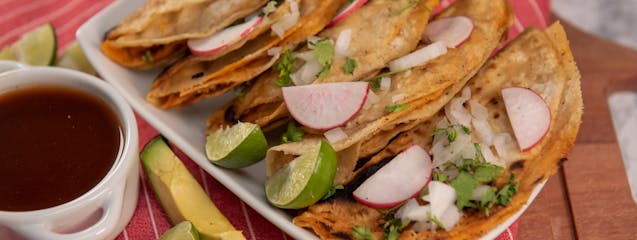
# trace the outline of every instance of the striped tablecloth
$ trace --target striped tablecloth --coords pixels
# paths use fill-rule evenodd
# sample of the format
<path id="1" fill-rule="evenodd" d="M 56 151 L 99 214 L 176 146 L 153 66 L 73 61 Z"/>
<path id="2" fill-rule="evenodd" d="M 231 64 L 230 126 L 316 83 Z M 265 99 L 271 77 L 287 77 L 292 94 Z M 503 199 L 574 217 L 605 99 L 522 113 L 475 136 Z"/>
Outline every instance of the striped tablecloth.
<path id="1" fill-rule="evenodd" d="M 59 52 L 63 52 L 75 39 L 75 32 L 79 26 L 113 1 L 108 0 L 0 0 L 0 48 L 17 40 L 20 35 L 48 22 L 52 23 L 56 29 L 58 37 Z M 177 149 L 177 153 L 195 177 L 202 185 L 213 201 L 235 226 L 244 233 L 248 239 L 292 239 L 252 209 L 217 181 L 206 173 L 184 154 Z M 143 173 L 140 169 L 141 181 L 139 192 L 139 199 L 135 213 L 125 230 L 116 239 L 157 239 L 170 225 L 160 207 Z M 509 0 L 512 4 L 516 15 L 514 24 L 508 33 L 510 39 L 516 36 L 527 26 L 533 25 L 542 28 L 548 25 L 550 0 Z M 138 117 L 140 141 L 140 148 L 158 132 L 142 118 Z M 496 239 L 501 240 L 512 240 L 517 238 L 517 221 Z M 441 6 L 446 7 L 451 1 L 443 0 Z"/>

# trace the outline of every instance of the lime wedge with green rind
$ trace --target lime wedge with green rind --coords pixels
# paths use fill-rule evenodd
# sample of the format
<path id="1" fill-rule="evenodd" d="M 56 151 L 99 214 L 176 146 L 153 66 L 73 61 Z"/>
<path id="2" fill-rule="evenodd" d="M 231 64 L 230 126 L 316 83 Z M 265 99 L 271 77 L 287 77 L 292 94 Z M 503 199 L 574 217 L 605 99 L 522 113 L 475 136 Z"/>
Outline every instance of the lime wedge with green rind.
<path id="1" fill-rule="evenodd" d="M 336 153 L 329 143 L 321 141 L 319 145 L 306 153 L 298 157 L 286 164 L 273 175 L 266 183 L 265 190 L 268 201 L 276 207 L 288 209 L 297 209 L 304 208 L 313 204 L 320 200 L 331 188 L 337 169 L 337 157 Z"/>
<path id="2" fill-rule="evenodd" d="M 190 221 L 183 221 L 181 222 L 165 232 L 160 238 L 160 240 L 199 240 L 200 238 L 198 233 L 196 229 Z"/>
<path id="3" fill-rule="evenodd" d="M 207 158 L 216 165 L 228 168 L 239 168 L 248 166 L 257 162 L 263 159 L 267 150 L 267 141 L 261 129 L 258 125 L 250 123 L 241 123 L 241 122 L 229 128 L 220 129 L 207 137 L 205 146 Z"/>
<path id="4" fill-rule="evenodd" d="M 40 66 L 53 65 L 57 56 L 57 39 L 54 27 L 49 23 L 46 24 L 26 33 L 17 41 L 3 50 L 0 59 L 5 59 L 14 60 L 35 66 Z"/>
<path id="5" fill-rule="evenodd" d="M 56 66 L 78 70 L 90 74 L 96 74 L 96 72 L 86 57 L 80 46 L 77 42 L 73 42 L 67 50 L 63 53 L 58 62 Z"/>

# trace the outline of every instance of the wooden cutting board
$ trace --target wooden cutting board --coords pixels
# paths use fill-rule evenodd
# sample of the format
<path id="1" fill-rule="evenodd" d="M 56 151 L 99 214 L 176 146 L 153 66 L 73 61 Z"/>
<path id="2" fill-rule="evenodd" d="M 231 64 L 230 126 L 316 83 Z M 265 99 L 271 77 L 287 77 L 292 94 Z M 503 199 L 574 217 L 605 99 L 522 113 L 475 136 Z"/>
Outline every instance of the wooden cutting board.
<path id="1" fill-rule="evenodd" d="M 637 205 L 632 199 L 625 170 L 610 115 L 607 98 L 613 91 L 628 90 L 637 91 L 637 51 L 618 45 L 583 32 L 562 20 L 569 38 L 572 50 L 582 76 L 582 87 L 584 102 L 584 110 L 583 121 L 576 142 L 568 159 L 556 175 L 551 177 L 540 194 L 520 219 L 519 232 L 519 239 L 637 239 Z"/>

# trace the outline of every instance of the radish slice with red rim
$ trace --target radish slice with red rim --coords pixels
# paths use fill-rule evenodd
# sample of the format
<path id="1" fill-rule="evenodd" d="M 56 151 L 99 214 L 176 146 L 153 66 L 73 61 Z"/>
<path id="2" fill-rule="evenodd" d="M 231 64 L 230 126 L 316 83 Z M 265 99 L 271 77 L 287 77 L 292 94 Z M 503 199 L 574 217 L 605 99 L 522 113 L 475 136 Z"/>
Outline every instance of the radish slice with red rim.
<path id="1" fill-rule="evenodd" d="M 527 151 L 536 145 L 545 137 L 549 130 L 551 119 L 551 113 L 549 107 L 541 96 L 532 90 L 527 88 L 518 87 L 502 88 L 502 95 L 507 114 L 510 122 L 519 147 L 523 151 Z"/>
<path id="2" fill-rule="evenodd" d="M 327 28 L 331 27 L 337 24 L 342 21 L 346 18 L 353 12 L 357 9 L 363 6 L 368 0 L 355 0 L 352 2 L 347 4 L 340 9 L 337 14 L 326 27 Z"/>
<path id="3" fill-rule="evenodd" d="M 251 18 L 245 22 L 234 26 L 229 27 L 209 37 L 196 39 L 188 39 L 187 44 L 191 52 L 196 55 L 209 55 L 222 50 L 234 43 L 245 37 L 263 22 L 263 17 L 257 16 L 252 18 Z"/>
<path id="4" fill-rule="evenodd" d="M 431 178 L 433 168 L 431 159 L 427 152 L 421 147 L 417 145 L 413 145 L 395 157 L 370 177 L 363 182 L 353 193 L 354 198 L 359 202 L 365 205 L 376 208 L 389 208 L 395 206 L 412 197 L 417 196 L 420 192 L 427 184 Z"/>
<path id="5" fill-rule="evenodd" d="M 354 117 L 361 109 L 367 97 L 369 86 L 369 82 L 342 82 L 338 83 L 313 84 L 301 86 L 283 87 L 282 93 L 287 109 L 295 120 L 304 126 L 320 130 L 327 130 L 343 125 Z"/>
<path id="6" fill-rule="evenodd" d="M 455 16 L 453 17 L 449 17 L 443 18 L 430 22 L 426 28 L 423 34 L 423 38 L 428 38 L 431 42 L 435 42 L 439 41 L 443 42 L 446 46 L 450 48 L 454 48 L 459 46 L 467 40 L 470 36 L 473 30 L 474 26 L 472 21 L 470 18 L 463 16 Z"/>

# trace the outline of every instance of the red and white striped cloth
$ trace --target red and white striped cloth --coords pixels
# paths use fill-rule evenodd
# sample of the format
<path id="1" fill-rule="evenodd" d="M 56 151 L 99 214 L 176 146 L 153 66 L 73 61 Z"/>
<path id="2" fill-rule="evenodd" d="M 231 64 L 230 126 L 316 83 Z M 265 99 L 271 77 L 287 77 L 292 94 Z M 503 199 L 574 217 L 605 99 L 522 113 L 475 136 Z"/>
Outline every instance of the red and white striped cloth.
<path id="1" fill-rule="evenodd" d="M 56 29 L 58 37 L 59 52 L 63 52 L 75 39 L 75 32 L 79 26 L 113 1 L 112 0 L 0 0 L 0 49 L 18 39 L 22 34 L 48 22 L 52 23 Z M 177 149 L 176 153 L 184 162 L 192 174 L 202 185 L 212 200 L 220 209 L 223 214 L 249 239 L 292 239 L 273 225 L 200 168 L 182 152 Z M 140 167 L 141 182 L 139 193 L 139 200 L 134 215 L 125 230 L 116 239 L 157 239 L 170 225 L 159 205 L 147 181 L 143 172 Z M 509 0 L 512 4 L 515 14 L 515 22 L 509 33 L 509 39 L 515 38 L 526 26 L 546 27 L 549 20 L 550 0 Z M 158 132 L 142 118 L 138 117 L 140 141 L 140 148 Z M 497 238 L 497 240 L 511 240 L 516 239 L 518 226 L 517 221 Z M 441 7 L 447 7 L 454 0 L 442 0 Z"/>

